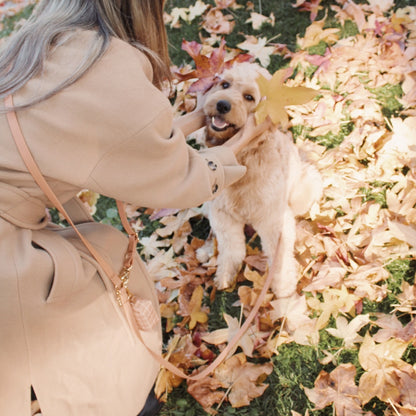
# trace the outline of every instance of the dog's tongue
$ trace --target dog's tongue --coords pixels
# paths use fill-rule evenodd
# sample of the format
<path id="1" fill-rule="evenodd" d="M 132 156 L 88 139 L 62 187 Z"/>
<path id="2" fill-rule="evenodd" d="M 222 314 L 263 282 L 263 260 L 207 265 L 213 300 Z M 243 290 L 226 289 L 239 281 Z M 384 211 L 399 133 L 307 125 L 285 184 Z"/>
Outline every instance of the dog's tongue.
<path id="1" fill-rule="evenodd" d="M 214 126 L 219 129 L 222 129 L 228 126 L 228 123 L 224 121 L 224 119 L 223 118 L 218 116 L 213 116 L 211 120 L 213 126 Z"/>

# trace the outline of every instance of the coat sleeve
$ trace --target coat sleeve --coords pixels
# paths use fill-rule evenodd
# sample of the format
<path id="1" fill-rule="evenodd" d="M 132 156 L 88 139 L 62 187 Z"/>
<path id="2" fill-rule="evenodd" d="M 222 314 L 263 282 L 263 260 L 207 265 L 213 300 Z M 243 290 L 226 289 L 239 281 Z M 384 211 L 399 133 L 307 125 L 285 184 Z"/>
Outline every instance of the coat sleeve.
<path id="1" fill-rule="evenodd" d="M 245 172 L 246 168 L 238 163 L 233 153 L 227 148 L 214 148 L 198 152 L 188 145 L 183 134 L 180 130 L 171 132 L 170 137 L 166 137 L 165 122 L 171 118 L 171 111 L 170 107 L 161 112 L 140 131 L 108 151 L 98 162 L 92 171 L 86 186 L 101 193 L 137 206 L 143 206 L 155 208 L 184 208 L 197 206 L 214 197 L 225 187 L 240 179 Z"/>

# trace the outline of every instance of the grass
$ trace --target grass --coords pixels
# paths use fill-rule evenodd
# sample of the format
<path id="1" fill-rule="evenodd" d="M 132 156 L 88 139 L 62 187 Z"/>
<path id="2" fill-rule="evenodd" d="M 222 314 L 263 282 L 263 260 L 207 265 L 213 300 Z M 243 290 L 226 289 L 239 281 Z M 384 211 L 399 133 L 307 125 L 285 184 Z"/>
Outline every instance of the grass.
<path id="1" fill-rule="evenodd" d="M 296 38 L 298 34 L 303 35 L 307 26 L 309 26 L 310 22 L 308 15 L 304 13 L 300 13 L 293 7 L 291 2 L 286 0 L 254 1 L 256 11 L 264 15 L 270 15 L 273 11 L 276 21 L 275 27 L 265 23 L 261 29 L 261 37 L 265 37 L 268 39 L 274 39 L 273 42 L 287 44 L 290 50 L 295 51 L 297 46 L 296 43 Z M 204 30 L 200 30 L 198 25 L 184 23 L 180 29 L 170 29 L 168 33 L 170 44 L 170 54 L 172 61 L 175 65 L 179 65 L 189 62 L 189 57 L 186 52 L 181 50 L 181 44 L 183 39 L 190 41 L 195 40 L 200 42 L 200 33 L 205 37 L 209 36 Z M 237 28 L 229 35 L 227 35 L 227 45 L 234 47 L 245 39 L 243 35 L 251 35 L 258 36 L 259 32 L 252 29 L 251 23 L 245 23 L 250 16 L 250 11 L 243 8 L 235 10 L 226 10 L 232 14 L 235 19 Z M 167 10 L 171 10 L 174 7 L 188 7 L 196 2 L 192 0 L 167 0 Z M 279 56 L 272 56 L 270 65 L 268 69 L 272 72 L 285 65 L 286 60 Z M 206 1 L 207 4 L 214 4 L 214 1 Z"/>
<path id="2" fill-rule="evenodd" d="M 23 19 L 27 19 L 31 14 L 33 10 L 34 5 L 31 5 L 26 7 L 18 13 L 14 15 L 8 16 L 3 19 L 2 22 L 3 27 L 0 31 L 0 38 L 3 38 L 9 36 L 15 29 L 19 22 Z"/>

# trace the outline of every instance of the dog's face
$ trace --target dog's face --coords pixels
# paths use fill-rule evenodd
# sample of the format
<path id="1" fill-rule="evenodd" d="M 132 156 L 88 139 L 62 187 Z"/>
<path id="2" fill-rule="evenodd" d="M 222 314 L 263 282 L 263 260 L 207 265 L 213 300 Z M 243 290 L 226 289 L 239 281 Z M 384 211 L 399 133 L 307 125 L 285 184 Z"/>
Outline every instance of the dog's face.
<path id="1" fill-rule="evenodd" d="M 208 147 L 221 145 L 241 129 L 246 122 L 248 115 L 255 110 L 261 98 L 259 89 L 256 79 L 259 75 L 257 66 L 253 64 L 240 64 L 228 70 L 224 71 L 218 83 L 208 91 L 204 107 L 204 112 L 206 116 L 206 143 Z"/>

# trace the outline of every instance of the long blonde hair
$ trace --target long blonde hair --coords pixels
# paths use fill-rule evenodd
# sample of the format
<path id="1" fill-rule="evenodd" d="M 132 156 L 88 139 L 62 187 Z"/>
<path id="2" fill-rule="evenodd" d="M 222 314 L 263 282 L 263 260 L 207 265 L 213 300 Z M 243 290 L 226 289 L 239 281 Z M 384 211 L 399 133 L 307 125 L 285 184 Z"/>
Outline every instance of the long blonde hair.
<path id="1" fill-rule="evenodd" d="M 13 35 L 8 40 L 0 53 L 0 98 L 13 93 L 21 88 L 29 80 L 41 72 L 43 64 L 51 48 L 65 42 L 76 29 L 97 30 L 96 41 L 89 48 L 82 63 L 69 78 L 55 88 L 44 95 L 16 108 L 26 108 L 51 96 L 73 83 L 83 75 L 106 51 L 112 36 L 119 38 L 142 50 L 148 56 L 152 63 L 154 74 L 154 84 L 160 88 L 165 79 L 170 80 L 168 45 L 166 32 L 163 20 L 163 11 L 165 0 L 40 0 L 27 22 Z"/>

